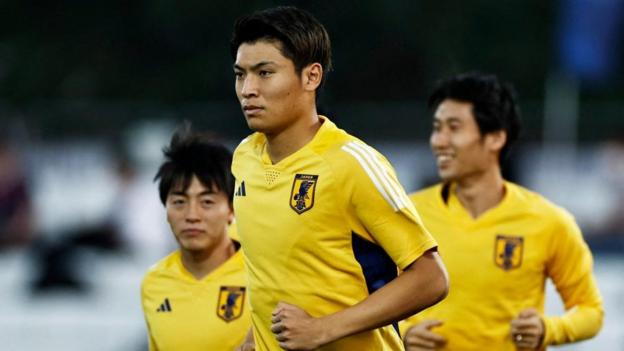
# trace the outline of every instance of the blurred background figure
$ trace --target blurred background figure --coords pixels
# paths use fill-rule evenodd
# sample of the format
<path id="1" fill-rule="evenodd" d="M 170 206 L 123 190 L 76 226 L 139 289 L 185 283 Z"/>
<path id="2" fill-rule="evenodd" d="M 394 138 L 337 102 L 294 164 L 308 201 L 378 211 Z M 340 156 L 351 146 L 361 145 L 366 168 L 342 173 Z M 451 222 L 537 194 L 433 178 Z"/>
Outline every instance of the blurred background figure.
<path id="1" fill-rule="evenodd" d="M 11 143 L 11 139 L 7 130 L 0 133 L 0 251 L 17 247 L 23 247 L 29 243 L 33 238 L 35 224 L 32 209 L 31 195 L 22 157 Z"/>
<path id="2" fill-rule="evenodd" d="M 103 153 L 87 152 L 74 154 L 70 153 L 63 156 L 71 159 L 65 161 L 72 165 L 68 170 L 57 166 L 53 172 L 68 173 L 80 172 L 81 165 L 87 166 L 95 158 L 102 168 L 103 174 L 85 174 L 96 179 L 79 179 L 84 185 L 67 181 L 66 177 L 61 177 L 61 186 L 65 188 L 78 188 L 80 194 L 90 194 L 97 197 L 99 192 L 104 192 L 107 196 L 101 197 L 102 203 L 89 211 L 84 208 L 76 208 L 74 214 L 84 219 L 77 222 L 66 221 L 55 226 L 48 225 L 42 228 L 42 234 L 33 247 L 35 262 L 32 286 L 33 292 L 41 292 L 58 289 L 67 289 L 77 292 L 86 292 L 94 279 L 85 268 L 92 257 L 87 254 L 110 254 L 127 257 L 142 266 L 150 265 L 173 247 L 173 240 L 166 233 L 166 225 L 163 219 L 164 212 L 155 195 L 151 175 L 147 173 L 152 167 L 148 165 L 155 161 L 131 147 L 137 147 L 141 150 L 149 149 L 149 141 L 142 140 L 146 135 L 140 126 L 134 131 L 113 139 L 109 146 L 103 149 Z M 85 202 L 85 198 L 77 197 L 72 201 Z"/>
<path id="3" fill-rule="evenodd" d="M 97 219 L 78 225 L 68 226 L 53 233 L 45 233 L 35 243 L 33 248 L 35 259 L 35 275 L 32 285 L 33 292 L 42 292 L 52 289 L 62 288 L 82 292 L 88 288 L 86 277 L 83 277 L 83 250 L 93 250 L 99 253 L 129 253 L 128 241 L 131 239 L 124 230 L 133 221 L 128 221 L 127 212 L 138 214 L 129 207 L 127 199 L 132 192 L 132 185 L 136 175 L 136 171 L 128 158 L 123 151 L 113 153 L 112 175 L 117 184 L 110 184 L 108 189 L 113 195 L 108 207 L 104 210 L 104 214 Z"/>
<path id="4" fill-rule="evenodd" d="M 624 252 L 624 131 L 618 131 L 615 135 L 599 145 L 597 151 L 597 157 L 599 166 L 597 170 L 604 181 L 605 187 L 609 189 L 610 199 L 610 205 L 604 216 L 603 220 L 596 230 L 596 234 L 594 240 L 594 248 L 597 250 L 615 253 L 620 253 Z"/>

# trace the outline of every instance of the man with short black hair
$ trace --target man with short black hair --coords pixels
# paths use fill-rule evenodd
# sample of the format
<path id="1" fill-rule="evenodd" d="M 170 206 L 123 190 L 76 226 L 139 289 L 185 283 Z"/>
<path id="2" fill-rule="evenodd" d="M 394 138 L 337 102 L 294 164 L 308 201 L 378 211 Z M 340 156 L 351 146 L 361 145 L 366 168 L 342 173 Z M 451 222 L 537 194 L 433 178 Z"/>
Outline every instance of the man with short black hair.
<path id="1" fill-rule="evenodd" d="M 543 349 L 547 346 L 577 341 L 593 337 L 601 329 L 603 314 L 602 301 L 592 273 L 592 256 L 573 217 L 564 209 L 553 204 L 540 195 L 504 179 L 501 172 L 501 162 L 518 136 L 521 124 L 519 111 L 511 85 L 500 83 L 496 76 L 477 73 L 468 73 L 452 77 L 441 82 L 429 98 L 429 106 L 434 112 L 430 145 L 436 160 L 441 183 L 413 194 L 410 198 L 440 245 L 440 252 L 444 255 L 453 288 L 445 301 L 401 323 L 407 351 L 442 350 L 490 350 Z M 552 279 L 565 305 L 566 313 L 562 316 L 544 316 L 544 285 L 547 278 Z"/>
<path id="2" fill-rule="evenodd" d="M 230 151 L 223 146 L 210 141 L 206 137 L 193 133 L 188 127 L 174 134 L 168 147 L 163 150 L 166 159 L 154 179 L 159 181 L 160 198 L 167 211 L 167 219 L 180 248 L 157 263 L 147 272 L 142 285 L 142 303 L 149 333 L 150 351 L 185 350 L 217 350 L 230 351 L 242 343 L 250 325 L 248 312 L 245 307 L 247 295 L 245 275 L 242 255 L 239 250 L 240 245 L 227 234 L 234 219 L 232 203 L 234 181 L 230 171 L 232 157 Z"/>
<path id="3" fill-rule="evenodd" d="M 237 188 L 234 205 L 249 278 L 249 299 L 252 312 L 253 333 L 256 350 L 403 350 L 398 330 L 389 325 L 440 301 L 446 294 L 448 285 L 444 267 L 436 251 L 437 245 L 425 229 L 387 160 L 374 149 L 339 128 L 326 117 L 318 115 L 316 108 L 317 93 L 331 66 L 331 47 L 326 29 L 308 12 L 291 7 L 278 7 L 243 16 L 236 21 L 232 42 L 236 93 L 249 127 L 256 132 L 241 142 L 234 154 L 233 168 Z"/>

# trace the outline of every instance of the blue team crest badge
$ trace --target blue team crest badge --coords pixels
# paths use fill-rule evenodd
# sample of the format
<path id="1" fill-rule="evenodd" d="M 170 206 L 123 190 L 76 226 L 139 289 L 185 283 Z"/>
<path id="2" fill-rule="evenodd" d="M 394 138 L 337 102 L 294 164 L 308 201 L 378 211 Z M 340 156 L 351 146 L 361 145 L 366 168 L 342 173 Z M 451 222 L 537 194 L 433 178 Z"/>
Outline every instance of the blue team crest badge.
<path id="1" fill-rule="evenodd" d="M 245 287 L 237 286 L 221 286 L 218 298 L 217 311 L 217 315 L 226 322 L 230 322 L 238 318 L 242 315 L 244 306 L 245 291 L 246 291 Z"/>
<path id="2" fill-rule="evenodd" d="M 517 236 L 497 235 L 495 245 L 495 257 L 494 257 L 496 265 L 507 271 L 520 267 L 522 263 L 523 251 L 523 237 Z"/>
<path id="3" fill-rule="evenodd" d="M 318 175 L 297 174 L 294 179 L 290 197 L 290 207 L 299 214 L 309 210 L 313 207 L 315 198 L 315 191 L 318 179 Z"/>

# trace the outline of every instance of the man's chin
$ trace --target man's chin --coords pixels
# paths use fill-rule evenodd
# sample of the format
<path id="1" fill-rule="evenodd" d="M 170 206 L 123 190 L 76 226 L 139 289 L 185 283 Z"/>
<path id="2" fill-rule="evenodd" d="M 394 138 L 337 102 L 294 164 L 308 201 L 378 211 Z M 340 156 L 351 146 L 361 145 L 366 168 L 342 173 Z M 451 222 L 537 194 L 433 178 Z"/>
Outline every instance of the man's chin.
<path id="1" fill-rule="evenodd" d="M 250 129 L 256 131 L 261 131 L 262 127 L 262 121 L 257 117 L 246 117 L 246 121 L 249 128 Z"/>
<path id="2" fill-rule="evenodd" d="M 439 171 L 438 174 L 439 177 L 442 182 L 451 182 L 455 180 L 456 179 L 455 174 L 451 173 L 452 172 Z"/>
<path id="3" fill-rule="evenodd" d="M 262 118 L 254 117 L 252 118 L 246 118 L 247 124 L 250 130 L 268 135 L 273 135 L 277 133 L 281 130 L 282 125 L 272 125 L 268 123 L 266 119 Z"/>
<path id="4" fill-rule="evenodd" d="M 181 248 L 186 251 L 191 252 L 199 252 L 205 250 L 208 245 L 207 244 L 207 243 L 196 241 L 198 240 L 181 240 L 179 243 Z"/>

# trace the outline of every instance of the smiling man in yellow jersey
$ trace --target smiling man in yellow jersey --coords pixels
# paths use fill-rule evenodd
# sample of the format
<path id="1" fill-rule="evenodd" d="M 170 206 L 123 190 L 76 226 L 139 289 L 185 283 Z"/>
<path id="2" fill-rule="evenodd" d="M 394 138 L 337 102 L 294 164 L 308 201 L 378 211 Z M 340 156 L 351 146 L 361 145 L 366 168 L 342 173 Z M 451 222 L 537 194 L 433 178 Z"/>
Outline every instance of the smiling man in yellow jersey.
<path id="1" fill-rule="evenodd" d="M 424 222 L 439 243 L 453 286 L 446 300 L 400 324 L 408 350 L 489 350 L 544 349 L 547 345 L 567 343 L 592 337 L 600 330 L 603 318 L 602 301 L 592 273 L 592 256 L 573 218 L 569 213 L 535 193 L 503 179 L 499 163 L 517 137 L 520 126 L 519 112 L 510 86 L 500 84 L 495 76 L 471 73 L 457 76 L 442 82 L 429 99 L 429 106 L 435 111 L 430 141 L 442 183 L 416 193 L 411 197 Z M 563 316 L 543 316 L 545 280 L 552 279 L 568 311 Z"/>
<path id="2" fill-rule="evenodd" d="M 249 299 L 252 311 L 253 337 L 257 350 L 403 350 L 398 331 L 389 325 L 437 302 L 445 296 L 447 289 L 446 273 L 436 251 L 436 244 L 424 227 L 386 159 L 369 146 L 340 129 L 327 118 L 316 114 L 316 93 L 330 67 L 330 45 L 327 33 L 321 24 L 307 12 L 291 7 L 278 7 L 242 17 L 236 21 L 232 43 L 237 95 L 249 127 L 256 132 L 241 143 L 235 152 L 232 170 L 236 178 L 235 207 L 238 227 L 249 277 Z M 397 277 L 398 267 L 404 272 Z"/>
<path id="3" fill-rule="evenodd" d="M 188 351 L 200 350 L 231 351 L 242 343 L 251 323 L 246 302 L 246 282 L 242 254 L 238 250 L 239 244 L 228 236 L 228 228 L 233 220 L 232 202 L 234 182 L 230 169 L 232 154 L 224 147 L 206 140 L 203 136 L 191 133 L 189 128 L 175 133 L 170 144 L 164 151 L 166 157 L 157 174 L 161 201 L 166 207 L 168 221 L 180 248 L 157 263 L 147 272 L 142 285 L 142 303 L 149 333 L 149 351 L 183 350 Z"/>

